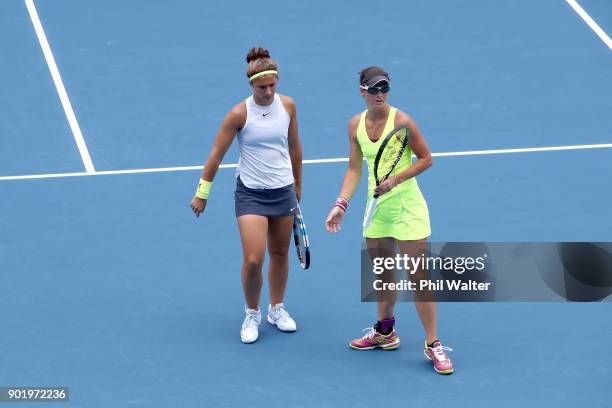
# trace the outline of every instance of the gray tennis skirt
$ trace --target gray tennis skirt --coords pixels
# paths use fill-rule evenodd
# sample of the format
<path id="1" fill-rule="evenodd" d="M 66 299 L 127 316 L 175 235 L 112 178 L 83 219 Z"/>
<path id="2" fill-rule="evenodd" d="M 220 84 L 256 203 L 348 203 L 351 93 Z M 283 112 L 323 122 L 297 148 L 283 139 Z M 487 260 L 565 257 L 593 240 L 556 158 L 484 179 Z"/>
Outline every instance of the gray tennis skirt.
<path id="1" fill-rule="evenodd" d="M 279 188 L 273 189 L 252 189 L 245 186 L 240 179 L 240 177 L 237 177 L 237 183 L 235 193 L 235 209 L 236 217 L 249 214 L 269 217 L 288 216 L 293 214 L 297 201 L 293 184 Z"/>

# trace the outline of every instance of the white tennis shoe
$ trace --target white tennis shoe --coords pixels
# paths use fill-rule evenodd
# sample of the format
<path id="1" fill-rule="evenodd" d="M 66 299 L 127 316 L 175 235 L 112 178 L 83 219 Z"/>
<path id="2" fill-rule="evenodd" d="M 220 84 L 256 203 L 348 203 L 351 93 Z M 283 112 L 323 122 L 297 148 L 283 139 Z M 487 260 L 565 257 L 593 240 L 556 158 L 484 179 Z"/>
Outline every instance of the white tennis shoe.
<path id="1" fill-rule="evenodd" d="M 242 325 L 240 334 L 242 343 L 251 343 L 255 342 L 258 338 L 258 327 L 261 321 L 261 312 L 258 310 L 250 309 L 245 306 L 246 315 Z"/>
<path id="2" fill-rule="evenodd" d="M 294 320 L 285 309 L 283 303 L 278 303 L 273 308 L 270 304 L 268 307 L 267 321 L 271 324 L 276 326 L 280 330 L 284 332 L 295 332 L 297 328 Z"/>

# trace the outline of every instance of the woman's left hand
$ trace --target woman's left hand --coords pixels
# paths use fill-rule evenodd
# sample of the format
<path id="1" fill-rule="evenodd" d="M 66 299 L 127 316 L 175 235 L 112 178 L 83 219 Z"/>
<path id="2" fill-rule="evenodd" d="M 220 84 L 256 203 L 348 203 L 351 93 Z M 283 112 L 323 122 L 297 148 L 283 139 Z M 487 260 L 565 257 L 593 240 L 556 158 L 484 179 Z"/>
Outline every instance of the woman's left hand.
<path id="1" fill-rule="evenodd" d="M 395 187 L 397 186 L 398 182 L 397 176 L 393 175 L 387 179 L 377 186 L 375 187 L 374 192 L 377 195 L 381 195 L 390 191 Z"/>

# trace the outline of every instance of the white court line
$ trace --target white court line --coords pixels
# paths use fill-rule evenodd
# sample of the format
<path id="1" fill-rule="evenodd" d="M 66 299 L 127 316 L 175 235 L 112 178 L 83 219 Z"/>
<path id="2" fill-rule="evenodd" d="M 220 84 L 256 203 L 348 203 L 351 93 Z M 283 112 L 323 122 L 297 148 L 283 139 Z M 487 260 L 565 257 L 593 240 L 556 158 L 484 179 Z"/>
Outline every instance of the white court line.
<path id="1" fill-rule="evenodd" d="M 95 169 L 76 118 L 51 50 L 44 31 L 34 4 L 34 0 L 25 0 L 26 5 L 51 74 L 66 116 L 73 134 L 86 170 L 87 174 L 95 174 Z"/>
<path id="2" fill-rule="evenodd" d="M 600 38 L 608 47 L 612 51 L 612 41 L 605 31 L 601 28 L 579 4 L 574 0 L 566 0 L 567 2 L 575 11 L 587 24 Z"/>
<path id="3" fill-rule="evenodd" d="M 466 156 L 475 155 L 507 154 L 514 153 L 546 152 L 551 151 L 582 150 L 585 149 L 593 149 L 612 148 L 612 143 L 608 144 L 601 144 L 579 145 L 559 146 L 547 147 L 525 148 L 504 149 L 494 150 L 461 151 L 459 152 L 432 153 L 432 157 Z"/>
<path id="4" fill-rule="evenodd" d="M 203 165 L 189 166 L 139 169 L 100 171 L 92 173 L 81 172 L 69 173 L 58 173 L 31 175 L 7 176 L 1 176 L 0 181 L 36 179 L 75 177 L 84 176 L 113 175 L 164 172 L 170 172 L 194 170 L 201 170 Z M 504 154 L 559 151 L 612 148 L 612 143 L 607 144 L 597 144 L 527 148 L 465 151 L 453 152 L 432 153 L 432 157 L 443 157 L 462 156 L 483 155 Z M 329 163 L 348 162 L 348 158 L 333 158 L 329 159 L 321 159 L 303 160 L 303 164 L 314 164 Z M 219 168 L 237 168 L 237 163 L 231 164 L 222 164 Z"/>

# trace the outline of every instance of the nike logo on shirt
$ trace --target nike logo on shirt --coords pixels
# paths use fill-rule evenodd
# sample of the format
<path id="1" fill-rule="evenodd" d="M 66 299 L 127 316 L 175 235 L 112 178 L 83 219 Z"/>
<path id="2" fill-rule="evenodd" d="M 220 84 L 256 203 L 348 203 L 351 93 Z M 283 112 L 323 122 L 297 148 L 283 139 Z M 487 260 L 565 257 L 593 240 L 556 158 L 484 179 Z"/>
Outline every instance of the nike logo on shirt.
<path id="1" fill-rule="evenodd" d="M 262 114 L 263 117 L 265 117 L 271 113 L 272 112 L 270 112 Z"/>

